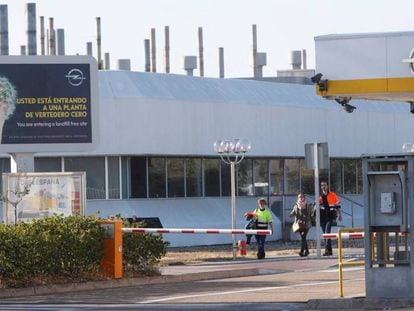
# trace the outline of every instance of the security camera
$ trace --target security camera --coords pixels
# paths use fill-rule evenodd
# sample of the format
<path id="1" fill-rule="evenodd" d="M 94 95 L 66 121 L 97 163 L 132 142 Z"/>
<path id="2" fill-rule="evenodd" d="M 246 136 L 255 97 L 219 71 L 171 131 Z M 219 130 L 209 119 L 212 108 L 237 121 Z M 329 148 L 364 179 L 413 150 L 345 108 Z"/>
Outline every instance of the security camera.
<path id="1" fill-rule="evenodd" d="M 409 102 L 410 106 L 410 112 L 414 114 L 414 102 Z"/>
<path id="2" fill-rule="evenodd" d="M 343 105 L 344 110 L 348 113 L 352 113 L 356 108 L 357 107 L 348 104 L 344 104 L 346 105 Z"/>
<path id="3" fill-rule="evenodd" d="M 311 82 L 317 84 L 320 92 L 323 92 L 328 90 L 328 80 L 326 79 L 322 79 L 323 74 L 319 73 L 318 72 L 315 76 L 311 77 Z"/>
<path id="4" fill-rule="evenodd" d="M 324 74 L 319 73 L 315 75 L 316 76 L 311 77 L 311 82 L 317 84 L 319 83 L 323 75 Z"/>
<path id="5" fill-rule="evenodd" d="M 356 109 L 356 107 L 352 105 L 349 104 L 352 98 L 350 97 L 337 97 L 333 99 L 342 106 L 346 112 L 351 113 Z"/>

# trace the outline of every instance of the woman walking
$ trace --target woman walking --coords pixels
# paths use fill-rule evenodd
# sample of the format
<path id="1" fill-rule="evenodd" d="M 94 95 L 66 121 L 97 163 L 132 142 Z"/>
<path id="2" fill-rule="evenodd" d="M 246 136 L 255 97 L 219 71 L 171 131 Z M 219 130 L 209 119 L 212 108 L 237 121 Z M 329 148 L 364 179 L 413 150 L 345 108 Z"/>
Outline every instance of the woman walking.
<path id="1" fill-rule="evenodd" d="M 296 217 L 292 226 L 292 230 L 299 233 L 301 237 L 301 249 L 299 255 L 302 257 L 309 255 L 309 251 L 306 238 L 309 230 L 312 226 L 312 218 L 313 210 L 312 205 L 308 203 L 304 194 L 299 194 L 297 201 L 289 215 L 289 217 Z"/>

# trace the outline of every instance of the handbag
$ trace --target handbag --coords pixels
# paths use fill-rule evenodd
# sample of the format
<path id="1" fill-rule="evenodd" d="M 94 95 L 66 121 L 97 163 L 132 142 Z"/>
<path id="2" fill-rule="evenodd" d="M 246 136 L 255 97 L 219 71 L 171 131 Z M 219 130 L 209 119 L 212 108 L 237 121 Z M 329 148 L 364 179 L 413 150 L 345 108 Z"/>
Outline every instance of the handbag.
<path id="1" fill-rule="evenodd" d="M 292 231 L 295 232 L 299 231 L 300 227 L 299 223 L 296 219 L 295 221 L 292 225 Z"/>

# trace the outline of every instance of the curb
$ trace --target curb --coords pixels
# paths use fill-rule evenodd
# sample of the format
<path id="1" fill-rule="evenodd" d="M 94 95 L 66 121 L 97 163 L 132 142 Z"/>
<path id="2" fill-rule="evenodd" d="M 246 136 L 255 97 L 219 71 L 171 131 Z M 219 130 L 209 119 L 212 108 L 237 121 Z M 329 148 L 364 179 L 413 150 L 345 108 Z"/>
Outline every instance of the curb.
<path id="1" fill-rule="evenodd" d="M 242 277 L 263 274 L 263 269 L 254 268 L 248 269 L 225 270 L 175 275 L 164 275 L 153 277 L 127 278 L 115 280 L 115 279 L 100 281 L 95 281 L 64 284 L 59 284 L 40 286 L 36 286 L 24 288 L 14 288 L 0 289 L 0 298 L 4 298 L 19 297 L 60 293 L 72 292 L 101 289 L 118 288 L 132 286 L 137 286 L 149 284 L 154 284 L 173 283 L 195 281 L 208 280 L 224 278 Z"/>
<path id="2" fill-rule="evenodd" d="M 349 298 L 327 299 L 316 299 L 308 300 L 307 305 L 308 309 L 313 310 L 361 310 L 374 309 L 383 310 L 401 308 L 410 308 L 414 307 L 414 299 L 408 298 L 392 298 L 388 299 L 382 298 L 370 298 L 361 297 L 357 298 Z"/>

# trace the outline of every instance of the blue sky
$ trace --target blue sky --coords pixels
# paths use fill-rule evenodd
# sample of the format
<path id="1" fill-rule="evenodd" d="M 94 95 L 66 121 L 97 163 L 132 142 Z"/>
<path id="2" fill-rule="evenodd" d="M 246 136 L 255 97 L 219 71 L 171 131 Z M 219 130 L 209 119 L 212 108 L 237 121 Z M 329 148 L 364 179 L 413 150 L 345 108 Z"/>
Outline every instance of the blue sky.
<path id="1" fill-rule="evenodd" d="M 203 27 L 204 41 L 205 76 L 218 77 L 218 47 L 224 47 L 226 77 L 236 77 L 251 76 L 252 72 L 249 62 L 252 46 L 252 24 L 257 24 L 258 42 L 258 52 L 267 52 L 267 65 L 264 69 L 264 76 L 276 76 L 276 69 L 288 69 L 287 56 L 290 50 L 306 49 L 308 54 L 308 68 L 314 68 L 314 36 L 335 33 L 349 33 L 403 31 L 414 30 L 414 0 L 270 0 L 138 0 L 38 0 L 33 2 L 37 4 L 37 16 L 44 16 L 46 21 L 50 17 L 54 17 L 55 28 L 65 28 L 66 54 L 86 54 L 86 41 L 92 41 L 96 52 L 96 17 L 100 15 L 102 22 L 102 39 L 103 51 L 111 54 L 111 67 L 115 69 L 115 60 L 122 58 L 130 58 L 133 70 L 144 71 L 144 39 L 149 39 L 151 28 L 155 28 L 157 33 L 157 70 L 163 72 L 164 25 L 170 26 L 170 35 L 171 73 L 183 74 L 182 59 L 184 55 L 197 55 L 198 51 L 197 27 Z M 30 1 L 10 0 L 0 2 L 9 6 L 9 37 L 11 54 L 20 54 L 20 45 L 26 44 L 25 4 Z"/>

